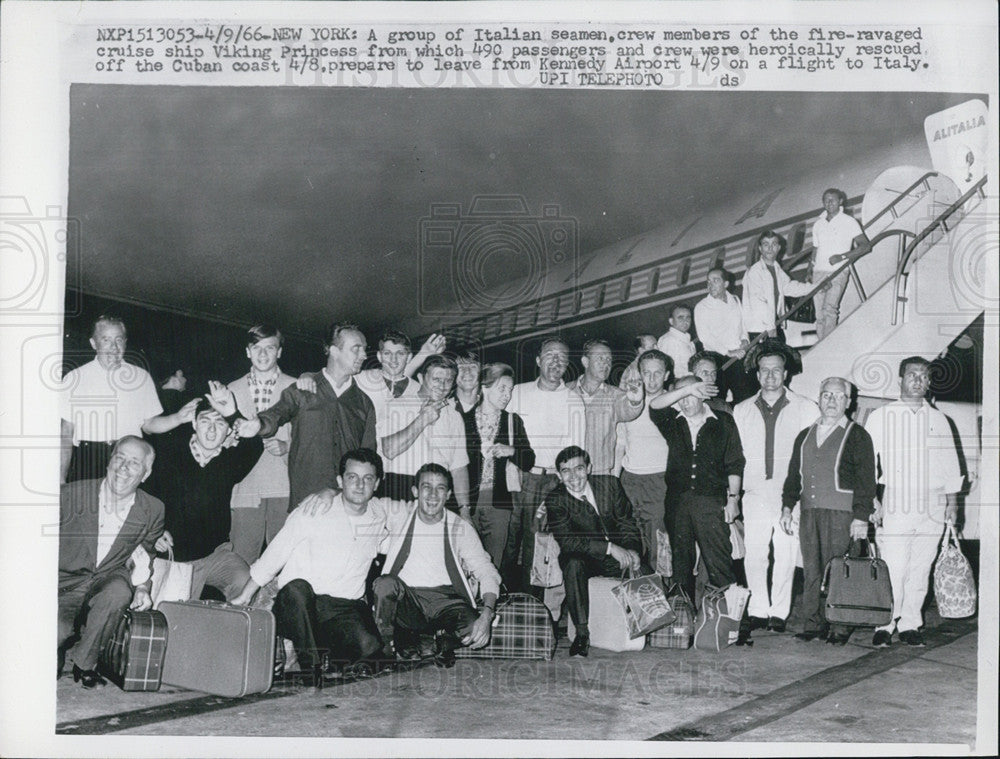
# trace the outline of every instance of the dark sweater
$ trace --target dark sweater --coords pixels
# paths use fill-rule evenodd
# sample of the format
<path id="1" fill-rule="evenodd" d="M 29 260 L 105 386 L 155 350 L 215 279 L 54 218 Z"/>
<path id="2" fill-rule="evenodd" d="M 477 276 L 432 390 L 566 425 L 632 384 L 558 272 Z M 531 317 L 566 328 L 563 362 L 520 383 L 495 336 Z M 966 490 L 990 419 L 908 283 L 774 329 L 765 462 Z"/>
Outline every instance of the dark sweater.
<path id="1" fill-rule="evenodd" d="M 530 446 L 521 418 L 516 414 L 509 415 L 507 411 L 501 411 L 495 443 L 514 446 L 515 452 L 513 457 L 490 459 L 489 463 L 495 467 L 493 482 L 493 507 L 513 509 L 513 495 L 507 490 L 506 475 L 506 465 L 511 459 L 520 470 L 528 472 L 534 465 L 535 455 Z M 464 420 L 467 451 L 469 462 L 468 468 L 471 496 L 471 502 L 475 504 L 482 476 L 482 442 L 479 435 L 474 408 L 468 412 L 460 412 Z M 511 444 L 509 430 L 509 418 L 512 418 L 515 442 Z"/>
<path id="2" fill-rule="evenodd" d="M 669 450 L 665 479 L 667 484 L 667 499 L 673 500 L 690 491 L 697 495 L 716 497 L 724 500 L 729 486 L 728 479 L 730 475 L 742 476 L 745 461 L 738 431 L 732 416 L 722 411 L 713 411 L 716 418 L 708 418 L 698 432 L 696 449 L 692 443 L 690 431 L 685 416 L 670 407 L 661 409 L 649 409 L 649 417 L 660 430 L 667 442 Z"/>
<path id="3" fill-rule="evenodd" d="M 233 486 L 243 480 L 255 465 L 263 450 L 261 438 L 243 439 L 237 446 L 224 449 L 203 468 L 198 464 L 190 449 L 191 429 L 185 425 L 180 429 L 151 437 L 156 453 L 152 475 L 141 487 L 163 502 L 165 509 L 165 530 L 172 534 L 174 558 L 179 561 L 193 561 L 208 556 L 220 545 L 229 540 L 231 523 L 230 504 Z"/>

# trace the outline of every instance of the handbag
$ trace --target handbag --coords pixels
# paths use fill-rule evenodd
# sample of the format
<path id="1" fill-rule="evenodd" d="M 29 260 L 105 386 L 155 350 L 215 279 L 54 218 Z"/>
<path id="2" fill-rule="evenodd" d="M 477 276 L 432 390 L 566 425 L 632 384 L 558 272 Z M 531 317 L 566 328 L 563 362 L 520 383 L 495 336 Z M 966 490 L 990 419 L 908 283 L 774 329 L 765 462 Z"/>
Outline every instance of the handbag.
<path id="1" fill-rule="evenodd" d="M 975 614 L 977 603 L 977 590 L 971 566 L 962 553 L 958 541 L 954 525 L 949 521 L 946 526 L 940 552 L 937 558 L 934 573 L 934 593 L 939 614 L 944 618 L 962 618 Z"/>
<path id="2" fill-rule="evenodd" d="M 563 577 L 558 558 L 561 550 L 555 538 L 551 533 L 536 532 L 534 538 L 534 553 L 530 576 L 530 585 L 545 588 L 555 587 L 563 583 Z"/>
<path id="3" fill-rule="evenodd" d="M 521 491 L 521 472 L 512 459 L 508 458 L 505 465 L 506 484 L 508 492 L 513 493 Z M 514 446 L 513 417 L 512 413 L 508 412 L 508 428 L 510 444 Z"/>
<path id="4" fill-rule="evenodd" d="M 667 600 L 661 577 L 657 574 L 636 577 L 634 571 L 628 570 L 629 579 L 623 581 L 611 590 L 621 606 L 625 616 L 629 634 L 633 639 L 647 634 L 674 621 L 676 616 Z"/>
<path id="5" fill-rule="evenodd" d="M 158 558 L 154 558 L 153 565 L 151 596 L 154 609 L 158 609 L 160 604 L 165 601 L 190 601 L 193 566 L 188 563 L 174 561 L 172 548 L 168 548 L 166 560 Z"/>
<path id="6" fill-rule="evenodd" d="M 825 616 L 828 622 L 856 626 L 881 626 L 891 623 L 893 608 L 893 596 L 889 573 L 886 563 L 877 556 L 877 546 L 866 540 L 860 540 L 865 547 L 865 556 L 850 557 L 850 546 L 844 556 L 831 558 L 825 569 L 821 592 L 826 592 Z"/>
<path id="7" fill-rule="evenodd" d="M 740 623 L 751 592 L 735 583 L 723 588 L 707 586 L 697 618 L 694 636 L 694 648 L 702 650 L 720 651 L 724 648 L 735 643 L 738 638 Z"/>

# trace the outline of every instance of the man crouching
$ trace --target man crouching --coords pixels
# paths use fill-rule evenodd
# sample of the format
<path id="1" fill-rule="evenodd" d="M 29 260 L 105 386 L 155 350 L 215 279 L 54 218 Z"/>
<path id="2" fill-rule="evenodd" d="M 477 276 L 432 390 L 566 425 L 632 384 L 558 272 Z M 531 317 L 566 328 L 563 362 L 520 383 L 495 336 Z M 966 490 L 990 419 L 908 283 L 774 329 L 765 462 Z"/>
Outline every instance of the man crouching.
<path id="1" fill-rule="evenodd" d="M 417 500 L 404 515 L 390 514 L 385 569 L 374 585 L 376 625 L 388 650 L 395 643 L 396 652 L 402 654 L 417 641 L 420 634 L 444 630 L 437 638 L 435 659 L 439 666 L 454 666 L 456 648 L 461 645 L 479 649 L 489 643 L 499 587 L 500 577 L 470 524 L 444 507 L 451 494 L 451 474 L 439 464 L 427 463 L 417 471 L 412 491 Z M 478 584 L 484 607 L 477 612 L 474 592 L 467 577 L 467 572 Z"/>

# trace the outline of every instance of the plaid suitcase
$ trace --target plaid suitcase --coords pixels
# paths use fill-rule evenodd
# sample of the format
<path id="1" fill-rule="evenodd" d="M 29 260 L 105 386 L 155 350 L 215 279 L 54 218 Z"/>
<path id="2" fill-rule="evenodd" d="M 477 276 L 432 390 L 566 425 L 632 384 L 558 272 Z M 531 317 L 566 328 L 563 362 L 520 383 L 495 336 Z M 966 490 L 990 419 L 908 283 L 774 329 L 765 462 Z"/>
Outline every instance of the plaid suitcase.
<path id="1" fill-rule="evenodd" d="M 540 601 L 527 594 L 515 593 L 510 595 L 509 600 L 498 608 L 493 627 L 491 641 L 485 647 L 475 650 L 465 647 L 456 650 L 456 658 L 495 659 L 536 659 L 551 660 L 554 655 L 556 644 L 551 617 L 547 608 Z"/>
<path id="2" fill-rule="evenodd" d="M 98 670 L 124 691 L 157 691 L 161 683 L 161 675 L 167 641 L 167 624 L 164 615 L 158 611 L 136 611 L 126 610 L 119 619 L 99 658 Z"/>
<path id="3" fill-rule="evenodd" d="M 693 606 L 684 591 L 676 584 L 671 588 L 667 588 L 667 598 L 676 617 L 673 623 L 652 632 L 647 637 L 647 642 L 650 647 L 677 649 L 685 650 L 691 648 L 694 631 L 695 614 Z"/>

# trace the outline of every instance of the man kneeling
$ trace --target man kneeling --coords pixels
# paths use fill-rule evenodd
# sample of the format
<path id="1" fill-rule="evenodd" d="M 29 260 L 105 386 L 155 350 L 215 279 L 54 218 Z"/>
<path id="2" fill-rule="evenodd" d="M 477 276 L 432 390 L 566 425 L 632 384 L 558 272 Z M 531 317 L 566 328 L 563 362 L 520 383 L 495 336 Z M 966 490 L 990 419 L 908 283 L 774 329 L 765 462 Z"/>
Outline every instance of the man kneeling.
<path id="1" fill-rule="evenodd" d="M 250 570 L 250 579 L 233 604 L 248 604 L 257 590 L 277 576 L 280 588 L 273 607 L 278 635 L 291 640 L 301 668 L 312 673 L 317 686 L 330 668 L 343 664 L 358 671 L 357 663 L 376 658 L 382 648 L 371 611 L 364 598 L 366 578 L 384 532 L 387 514 L 395 507 L 402 511 L 404 504 L 371 497 L 384 473 L 381 459 L 373 449 L 361 448 L 346 452 L 341 459 L 337 481 L 342 492 L 331 497 L 326 508 L 301 506 L 290 513 L 285 524 Z M 330 658 L 328 664 L 323 661 L 324 653 Z"/>
<path id="2" fill-rule="evenodd" d="M 437 638 L 436 663 L 449 668 L 455 661 L 454 651 L 459 645 L 480 648 L 489 643 L 500 580 L 499 575 L 470 523 L 444 508 L 451 494 L 451 473 L 440 465 L 428 462 L 417 471 L 412 491 L 417 500 L 404 515 L 389 514 L 385 571 L 374 583 L 376 624 L 389 652 L 394 641 L 398 653 L 415 644 L 420 634 L 443 631 Z M 477 613 L 474 592 L 467 578 L 467 572 L 478 582 L 484 607 Z"/>

